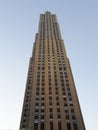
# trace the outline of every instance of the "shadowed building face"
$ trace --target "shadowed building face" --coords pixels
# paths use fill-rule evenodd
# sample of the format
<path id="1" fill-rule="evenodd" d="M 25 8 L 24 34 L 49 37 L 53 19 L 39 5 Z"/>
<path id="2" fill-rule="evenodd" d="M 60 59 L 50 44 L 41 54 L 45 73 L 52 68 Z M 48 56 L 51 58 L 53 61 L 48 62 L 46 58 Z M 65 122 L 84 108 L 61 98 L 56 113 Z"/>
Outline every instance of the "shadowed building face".
<path id="1" fill-rule="evenodd" d="M 85 130 L 85 128 L 80 108 L 77 95 L 73 78 L 71 70 L 69 61 L 67 57 L 65 48 L 64 47 L 64 43 L 61 37 L 61 35 L 59 27 L 57 20 L 56 15 L 49 13 L 51 12 L 46 12 L 45 14 L 41 14 L 40 17 L 38 32 L 36 35 L 34 43 L 32 57 L 31 55 L 29 66 L 27 80 L 25 93 L 23 107 L 20 126 L 20 130 Z"/>

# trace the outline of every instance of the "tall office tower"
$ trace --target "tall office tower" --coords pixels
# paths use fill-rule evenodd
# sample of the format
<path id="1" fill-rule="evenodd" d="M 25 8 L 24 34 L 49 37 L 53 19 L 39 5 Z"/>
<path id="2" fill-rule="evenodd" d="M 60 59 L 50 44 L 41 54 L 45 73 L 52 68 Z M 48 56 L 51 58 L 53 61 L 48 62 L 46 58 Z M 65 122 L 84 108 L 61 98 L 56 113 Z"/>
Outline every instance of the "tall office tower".
<path id="1" fill-rule="evenodd" d="M 71 70 L 69 61 L 64 47 L 64 43 L 61 37 L 61 35 L 59 27 L 57 20 L 56 15 L 49 13 L 51 12 L 46 12 L 45 14 L 41 14 L 40 17 L 39 27 L 38 32 L 35 39 L 32 56 L 31 55 L 29 66 L 27 80 L 23 107 L 21 121 L 20 126 L 20 130 L 85 130 L 85 128 L 82 116 L 78 99 L 74 82 Z"/>

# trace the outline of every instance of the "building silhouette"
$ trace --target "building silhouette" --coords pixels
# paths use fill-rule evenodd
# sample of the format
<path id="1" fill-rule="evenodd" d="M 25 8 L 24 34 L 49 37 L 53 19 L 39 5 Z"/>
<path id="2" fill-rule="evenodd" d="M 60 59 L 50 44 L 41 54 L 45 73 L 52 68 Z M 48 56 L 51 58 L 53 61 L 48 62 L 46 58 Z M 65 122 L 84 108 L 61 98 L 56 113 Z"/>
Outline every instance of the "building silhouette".
<path id="1" fill-rule="evenodd" d="M 36 35 L 34 44 L 33 49 L 32 55 L 30 59 L 28 73 L 26 87 L 22 113 L 20 125 L 20 130 L 86 130 L 84 124 L 77 95 L 75 86 L 71 69 L 68 57 L 67 56 L 63 41 L 61 35 L 59 27 L 57 20 L 56 15 L 52 14 L 49 12 L 45 12 L 45 14 L 41 14 L 40 17 L 38 32 Z"/>

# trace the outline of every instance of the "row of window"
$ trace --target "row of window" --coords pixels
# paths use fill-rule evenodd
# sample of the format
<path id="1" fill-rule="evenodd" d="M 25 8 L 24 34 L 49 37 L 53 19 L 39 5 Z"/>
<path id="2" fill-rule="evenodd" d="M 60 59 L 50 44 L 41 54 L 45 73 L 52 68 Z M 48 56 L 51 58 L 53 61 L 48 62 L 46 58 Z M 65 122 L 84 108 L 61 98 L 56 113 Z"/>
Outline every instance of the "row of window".
<path id="1" fill-rule="evenodd" d="M 40 126 L 40 130 L 45 130 L 44 122 L 41 122 Z M 58 130 L 62 130 L 62 128 L 61 121 L 58 121 Z M 78 130 L 77 124 L 75 123 L 73 123 L 73 128 L 74 130 Z M 38 123 L 34 123 L 34 130 L 38 130 Z M 54 130 L 53 126 L 53 122 L 51 120 L 50 125 L 50 130 Z M 69 123 L 67 123 L 67 130 L 71 130 L 71 124 Z"/>

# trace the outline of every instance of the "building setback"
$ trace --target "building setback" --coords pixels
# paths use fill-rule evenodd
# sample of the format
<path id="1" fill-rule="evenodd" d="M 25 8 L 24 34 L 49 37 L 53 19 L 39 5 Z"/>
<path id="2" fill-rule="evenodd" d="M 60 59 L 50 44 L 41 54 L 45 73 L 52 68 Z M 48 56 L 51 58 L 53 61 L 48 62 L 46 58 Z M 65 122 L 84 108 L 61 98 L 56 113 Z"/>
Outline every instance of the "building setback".
<path id="1" fill-rule="evenodd" d="M 29 66 L 27 80 L 25 93 L 23 107 L 21 119 L 20 126 L 19 130 L 86 130 L 84 124 L 77 95 L 75 86 L 69 61 L 66 52 L 62 38 L 57 20 L 56 15 L 52 14 L 49 12 L 45 12 L 45 14 L 41 14 L 40 17 L 38 32 L 36 35 L 34 44 L 33 48 L 32 57 L 31 55 Z"/>

